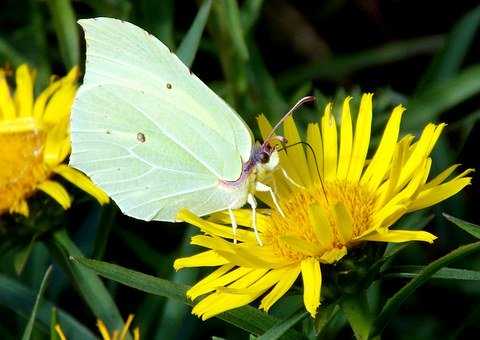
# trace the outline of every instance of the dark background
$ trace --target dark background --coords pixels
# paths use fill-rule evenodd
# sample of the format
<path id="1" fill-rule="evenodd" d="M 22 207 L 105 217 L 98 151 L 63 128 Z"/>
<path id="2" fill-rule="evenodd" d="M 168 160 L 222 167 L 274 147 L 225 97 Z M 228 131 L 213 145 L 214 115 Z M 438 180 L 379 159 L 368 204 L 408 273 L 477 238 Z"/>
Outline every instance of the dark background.
<path id="1" fill-rule="evenodd" d="M 277 120 L 297 98 L 309 94 L 317 94 L 319 107 L 331 99 L 338 105 L 346 94 L 353 94 L 358 99 L 361 92 L 375 92 L 374 133 L 378 136 L 387 115 L 394 105 L 401 103 L 407 106 L 403 127 L 405 132 L 419 133 L 427 121 L 445 122 L 449 124 L 434 152 L 432 176 L 455 162 L 464 164 L 462 169 L 478 166 L 478 151 L 480 88 L 480 40 L 476 30 L 480 16 L 451 33 L 457 23 L 467 15 L 479 12 L 476 1 L 341 1 L 275 1 L 265 1 L 256 22 L 246 36 L 250 59 L 241 61 L 225 35 L 216 28 L 215 19 L 222 16 L 213 9 L 192 69 L 202 79 L 227 100 L 254 129 L 256 115 L 263 112 L 273 121 Z M 206 272 L 187 269 L 175 274 L 172 268 L 173 259 L 196 250 L 186 244 L 190 231 L 187 226 L 179 224 L 145 223 L 122 216 L 113 206 L 102 208 L 73 187 L 67 185 L 77 198 L 64 220 L 73 239 L 85 254 L 147 273 L 189 284 Z M 477 338 L 480 315 L 480 285 L 474 281 L 433 280 L 418 290 L 403 306 L 383 335 L 387 339 Z M 0 63 L 15 66 L 26 60 L 38 69 L 40 84 L 46 82 L 50 73 L 64 75 L 69 65 L 62 56 L 51 1 L 8 1 L 2 1 L 0 16 Z M 232 339 L 249 337 L 246 333 L 215 319 L 203 322 L 190 315 L 189 308 L 106 281 L 122 314 L 134 313 L 144 338 L 167 338 L 188 339 L 203 339 L 213 335 Z M 174 50 L 190 26 L 199 8 L 196 1 L 171 1 L 171 8 L 160 14 L 170 2 L 140 1 L 80 1 L 72 1 L 75 17 L 112 16 L 131 21 L 154 33 Z M 440 237 L 433 245 L 417 244 L 411 246 L 395 261 L 399 264 L 424 265 L 462 244 L 472 242 L 472 238 L 442 217 L 442 212 L 476 223 L 480 222 L 477 212 L 479 193 L 475 175 L 473 184 L 454 198 L 424 213 L 401 222 L 402 227 L 422 227 Z M 54 276 L 46 295 L 90 328 L 94 329 L 95 318 L 61 270 L 55 266 Z M 36 288 L 46 267 L 51 261 L 44 243 L 38 242 L 24 273 L 17 279 L 30 287 Z M 0 310 L 0 333 L 19 334 L 25 322 L 3 306 Z M 408 281 L 399 278 L 376 281 L 374 289 L 381 303 Z M 320 110 L 305 109 L 295 116 L 303 128 L 309 120 L 319 119 Z M 452 266 L 480 270 L 480 260 L 477 255 Z M 334 334 L 342 338 L 352 338 L 352 334 L 347 325 Z M 107 233 L 104 252 L 96 243 L 99 233 Z M 12 273 L 9 254 L 0 268 L 3 273 Z M 444 57 L 453 51 L 459 51 L 458 63 Z M 165 33 L 163 22 L 172 22 L 171 34 Z M 79 31 L 80 55 L 83 61 L 83 40 Z M 435 66 L 434 60 L 441 60 L 451 66 Z M 241 7 L 255 1 L 239 1 Z"/>

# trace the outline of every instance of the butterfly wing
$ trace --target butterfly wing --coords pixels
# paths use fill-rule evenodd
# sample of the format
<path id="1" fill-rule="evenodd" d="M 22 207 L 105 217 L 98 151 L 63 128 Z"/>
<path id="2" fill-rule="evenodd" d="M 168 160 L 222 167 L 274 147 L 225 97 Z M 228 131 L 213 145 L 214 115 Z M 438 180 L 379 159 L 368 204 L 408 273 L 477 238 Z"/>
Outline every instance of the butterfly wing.
<path id="1" fill-rule="evenodd" d="M 200 215 L 224 209 L 243 194 L 244 188 L 225 187 L 219 184 L 222 180 L 231 181 L 238 179 L 242 170 L 242 163 L 249 159 L 252 146 L 251 132 L 241 118 L 220 98 L 195 76 L 188 69 L 165 45 L 143 30 L 129 23 L 107 18 L 79 20 L 85 31 L 87 46 L 86 72 L 83 84 L 78 91 L 72 113 L 72 154 L 70 163 L 88 174 L 94 182 L 106 191 L 126 214 L 140 219 L 173 221 L 179 208 L 185 207 Z"/>

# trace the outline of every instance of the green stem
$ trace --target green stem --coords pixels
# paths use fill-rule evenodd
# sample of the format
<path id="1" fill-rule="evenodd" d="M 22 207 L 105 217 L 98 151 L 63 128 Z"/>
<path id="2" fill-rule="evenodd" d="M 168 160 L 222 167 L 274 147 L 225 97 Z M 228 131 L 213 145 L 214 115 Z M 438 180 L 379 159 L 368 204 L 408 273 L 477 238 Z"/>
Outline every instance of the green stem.
<path id="1" fill-rule="evenodd" d="M 364 340 L 368 339 L 373 319 L 372 314 L 369 307 L 366 290 L 364 290 L 354 294 L 350 294 L 346 295 L 340 299 L 340 305 L 344 313 L 354 332 L 355 336 L 357 340 Z M 376 337 L 375 340 L 380 340 L 380 337 Z"/>

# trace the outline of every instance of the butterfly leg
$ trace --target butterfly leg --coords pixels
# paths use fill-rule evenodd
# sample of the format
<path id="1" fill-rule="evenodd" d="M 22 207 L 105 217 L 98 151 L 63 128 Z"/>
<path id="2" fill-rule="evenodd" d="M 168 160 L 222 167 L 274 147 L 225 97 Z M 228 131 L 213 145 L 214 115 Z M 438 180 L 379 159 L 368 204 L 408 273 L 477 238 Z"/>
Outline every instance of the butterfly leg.
<path id="1" fill-rule="evenodd" d="M 290 177 L 284 168 L 280 168 L 283 175 L 290 183 L 299 188 L 304 189 L 305 189 L 305 187 L 299 184 Z"/>
<path id="2" fill-rule="evenodd" d="M 263 246 L 263 243 L 260 238 L 258 231 L 256 227 L 256 210 L 257 204 L 253 194 L 249 193 L 247 197 L 247 201 L 250 206 L 251 206 L 252 210 L 252 227 L 253 227 L 256 238 L 257 241 L 260 246 Z"/>
<path id="3" fill-rule="evenodd" d="M 276 194 L 274 192 L 271 187 L 260 182 L 256 182 L 255 186 L 256 186 L 255 190 L 262 192 L 269 192 L 271 196 L 275 206 L 278 211 L 282 216 L 283 217 L 285 217 L 285 215 L 278 202 Z"/>
<path id="4" fill-rule="evenodd" d="M 233 215 L 232 207 L 229 207 L 228 210 L 229 216 L 231 221 L 233 234 L 233 239 L 235 245 L 237 242 L 236 233 L 238 226 L 236 220 L 234 213 Z"/>

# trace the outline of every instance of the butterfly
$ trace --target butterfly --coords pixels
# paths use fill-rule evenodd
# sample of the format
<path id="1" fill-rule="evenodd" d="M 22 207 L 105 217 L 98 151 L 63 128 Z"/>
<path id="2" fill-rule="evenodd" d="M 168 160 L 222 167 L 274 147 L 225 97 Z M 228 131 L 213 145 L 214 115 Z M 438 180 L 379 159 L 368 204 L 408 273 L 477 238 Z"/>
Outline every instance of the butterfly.
<path id="1" fill-rule="evenodd" d="M 257 205 L 254 195 L 255 191 L 269 192 L 277 208 L 281 212 L 276 196 L 271 187 L 262 182 L 279 166 L 278 150 L 272 142 L 283 137 L 271 135 L 262 143 L 255 142 L 251 130 L 237 113 L 198 78 L 159 40 L 144 30 L 130 23 L 111 18 L 95 18 L 78 20 L 85 32 L 87 50 L 84 80 L 76 95 L 72 111 L 71 127 L 72 149 L 70 164 L 84 172 L 115 201 L 123 213 L 138 219 L 176 222 L 176 212 L 185 207 L 200 217 L 219 211 L 228 210 L 235 236 L 237 224 L 232 210 L 248 204 L 252 207 L 252 225 L 256 232 L 255 210 Z M 313 97 L 305 97 L 289 113 Z"/>

